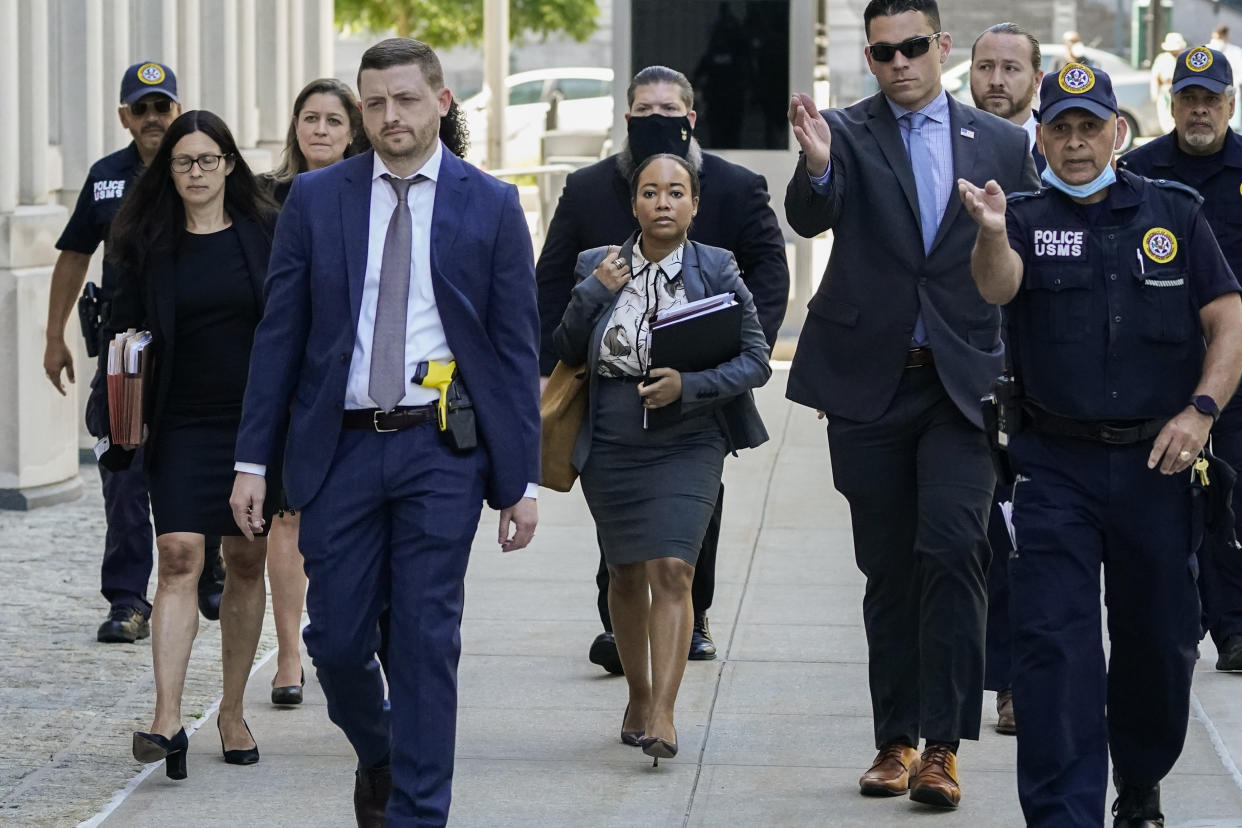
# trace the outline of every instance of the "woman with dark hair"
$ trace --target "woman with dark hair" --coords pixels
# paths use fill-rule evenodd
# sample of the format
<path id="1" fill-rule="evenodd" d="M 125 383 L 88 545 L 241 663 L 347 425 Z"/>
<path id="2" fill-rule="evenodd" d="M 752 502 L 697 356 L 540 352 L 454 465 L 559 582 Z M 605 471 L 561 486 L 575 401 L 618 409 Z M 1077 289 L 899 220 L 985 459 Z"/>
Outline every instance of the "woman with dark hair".
<path id="1" fill-rule="evenodd" d="M 257 645 L 266 603 L 264 578 L 265 538 L 245 541 L 233 520 L 228 502 L 234 474 L 233 456 L 254 329 L 262 315 L 262 288 L 270 251 L 274 206 L 260 188 L 223 120 L 208 111 L 189 111 L 172 122 L 155 157 L 129 193 L 112 226 L 112 253 L 120 275 L 109 328 L 147 328 L 153 335 L 154 366 L 144 403 L 148 434 L 144 451 L 158 551 L 158 583 L 150 622 L 157 702 L 150 731 L 133 733 L 133 756 L 143 763 L 164 760 L 169 778 L 185 779 L 188 742 L 181 721 L 181 699 L 191 647 L 197 631 L 196 585 L 204 561 L 204 535 L 222 535 L 226 575 L 220 614 L 224 690 L 217 720 L 225 762 L 249 765 L 259 760 L 258 748 L 243 718 L 242 699 Z"/>
<path id="2" fill-rule="evenodd" d="M 280 166 L 271 172 L 263 175 L 261 180 L 270 188 L 273 198 L 282 205 L 297 174 L 329 166 L 343 159 L 366 151 L 370 146 L 364 132 L 357 98 L 346 84 L 334 78 L 319 78 L 308 83 L 296 97 Z"/>
<path id="3" fill-rule="evenodd" d="M 280 167 L 260 178 L 278 204 L 283 205 L 296 175 L 325 167 L 369 149 L 356 96 L 346 84 L 333 78 L 319 78 L 308 83 L 296 97 Z M 298 549 L 299 519 L 295 511 L 284 507 L 283 496 L 269 531 L 267 567 L 270 581 L 274 623 L 278 642 L 277 669 L 272 683 L 271 703 L 281 706 L 302 704 L 305 675 L 301 662 L 300 633 L 307 583 L 302 557 Z"/>
<path id="4" fill-rule="evenodd" d="M 726 452 L 759 445 L 768 438 L 750 392 L 770 377 L 769 350 L 751 296 L 729 251 L 688 241 L 687 232 L 698 207 L 699 183 L 694 167 L 678 155 L 656 154 L 641 162 L 631 181 L 632 207 L 641 231 L 620 247 L 597 248 L 579 253 L 576 270 L 577 283 L 553 339 L 559 358 L 569 366 L 587 365 L 589 406 L 572 454 L 609 569 L 609 608 L 629 694 L 620 732 L 622 743 L 639 746 L 654 759 L 674 757 L 679 749 L 673 715 L 693 624 L 690 589 L 697 556 L 718 495 Z M 708 370 L 681 373 L 671 368 L 651 368 L 648 338 L 656 314 L 731 291 L 743 309 L 738 356 Z M 647 430 L 645 412 L 663 409 L 666 426 Z"/>

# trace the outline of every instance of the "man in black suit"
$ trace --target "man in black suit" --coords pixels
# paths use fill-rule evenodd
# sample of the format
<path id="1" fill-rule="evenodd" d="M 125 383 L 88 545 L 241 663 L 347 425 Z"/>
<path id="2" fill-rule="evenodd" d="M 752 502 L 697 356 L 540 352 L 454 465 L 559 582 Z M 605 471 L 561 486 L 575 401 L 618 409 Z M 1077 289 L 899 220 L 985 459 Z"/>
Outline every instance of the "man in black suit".
<path id="1" fill-rule="evenodd" d="M 787 215 L 793 229 L 808 238 L 833 228 L 836 239 L 825 276 L 812 299 L 790 373 L 787 396 L 828 416 L 833 482 L 850 503 L 856 559 L 867 580 L 864 610 L 877 758 L 859 782 L 864 795 L 897 795 L 909 790 L 912 800 L 948 808 L 960 801 L 955 758 L 960 738 L 977 739 L 981 715 L 986 607 L 987 519 L 995 477 L 981 423 L 979 400 L 1003 369 L 999 311 L 977 296 L 969 270 L 975 227 L 954 192 L 956 179 L 1007 181 L 1014 191 L 1036 189 L 1038 181 L 1022 128 L 958 103 L 944 92 L 939 74 L 952 46 L 933 0 L 871 0 L 864 12 L 867 62 L 882 91 L 846 109 L 817 112 L 809 96 L 794 95 L 788 114 L 803 152 L 785 195 Z M 920 757 L 918 738 L 928 740 Z"/>
<path id="2" fill-rule="evenodd" d="M 541 327 L 540 373 L 547 378 L 557 362 L 551 336 L 563 316 L 574 284 L 574 268 L 579 252 L 598 246 L 618 245 L 639 228 L 631 207 L 629 180 L 637 164 L 653 154 L 670 151 L 688 159 L 699 172 L 701 190 L 699 212 L 688 234 L 692 240 L 733 251 L 755 304 L 769 346 L 773 346 L 788 304 L 789 276 L 783 238 L 763 176 L 702 151 L 692 134 L 695 120 L 693 88 L 683 73 L 663 66 L 650 66 L 637 73 L 627 91 L 627 140 L 619 153 L 569 175 L 549 228 L 536 269 Z M 712 660 L 717 654 L 706 619 L 714 593 L 716 548 L 720 530 L 723 485 L 699 555 L 692 590 L 694 624 L 689 659 Z M 612 632 L 607 602 L 609 576 L 601 554 L 597 577 L 599 614 L 605 630 L 592 643 L 589 659 L 615 675 L 623 672 Z"/>

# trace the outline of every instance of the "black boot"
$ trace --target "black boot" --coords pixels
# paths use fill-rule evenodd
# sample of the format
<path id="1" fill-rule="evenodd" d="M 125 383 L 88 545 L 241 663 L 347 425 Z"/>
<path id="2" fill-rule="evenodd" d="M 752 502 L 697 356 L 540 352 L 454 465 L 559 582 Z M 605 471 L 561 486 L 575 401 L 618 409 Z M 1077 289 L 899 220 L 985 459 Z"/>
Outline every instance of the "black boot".
<path id="1" fill-rule="evenodd" d="M 710 633 L 706 613 L 695 615 L 688 657 L 689 660 L 714 660 L 717 656 L 717 650 Z"/>
<path id="2" fill-rule="evenodd" d="M 1163 828 L 1165 824 L 1160 806 L 1159 785 L 1143 786 L 1129 784 L 1114 773 L 1114 779 L 1118 792 L 1118 796 L 1112 807 L 1113 823 L 1114 828 Z"/>

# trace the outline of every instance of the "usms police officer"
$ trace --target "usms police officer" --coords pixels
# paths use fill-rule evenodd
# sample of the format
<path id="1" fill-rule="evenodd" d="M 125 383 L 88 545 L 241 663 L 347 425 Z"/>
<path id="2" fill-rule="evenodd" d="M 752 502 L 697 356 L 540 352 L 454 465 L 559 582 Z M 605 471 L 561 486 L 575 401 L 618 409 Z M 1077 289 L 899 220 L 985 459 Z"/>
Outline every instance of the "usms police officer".
<path id="1" fill-rule="evenodd" d="M 1125 154 L 1118 163 L 1122 168 L 1149 178 L 1178 181 L 1196 189 L 1203 198 L 1203 211 L 1226 258 L 1236 275 L 1242 267 L 1242 138 L 1228 127 L 1235 113 L 1234 76 L 1225 54 L 1202 46 L 1184 51 L 1178 56 L 1172 87 L 1172 113 L 1175 130 Z M 1242 554 L 1221 554 L 1208 543 L 1198 550 L 1199 584 L 1206 630 L 1210 630 L 1218 651 L 1217 671 L 1242 671 Z M 1242 408 L 1235 398 L 1212 430 L 1213 452 L 1234 469 L 1242 469 Z M 1242 486 L 1234 485 L 1234 515 L 1242 514 Z M 1242 531 L 1242 521 L 1235 528 Z"/>
<path id="2" fill-rule="evenodd" d="M 64 338 L 64 329 L 86 277 L 90 259 L 100 242 L 107 242 L 110 225 L 126 191 L 158 149 L 168 126 L 180 113 L 175 75 L 169 67 L 155 62 L 141 62 L 126 69 L 122 80 L 118 118 L 134 140 L 126 147 L 99 160 L 91 168 L 69 221 L 56 245 L 60 252 L 52 273 L 43 368 L 49 380 L 64 395 L 61 373 L 74 382 L 73 358 Z M 138 461 L 125 471 L 110 471 L 100 466 L 107 524 L 104 555 L 101 570 L 101 591 L 110 604 L 110 613 L 97 632 L 98 642 L 129 643 L 149 635 L 148 619 L 151 607 L 145 596 L 152 565 L 152 533 L 145 476 Z M 101 368 L 95 372 L 86 409 L 86 429 L 97 438 L 109 434 L 105 379 Z M 105 298 L 116 285 L 115 268 L 105 259 L 102 269 L 102 287 Z"/>
<path id="3" fill-rule="evenodd" d="M 1152 181 L 1114 168 L 1112 154 L 1126 136 L 1107 74 L 1072 63 L 1042 81 L 1038 139 L 1048 163 L 1040 192 L 1006 197 L 995 181 L 981 188 L 960 181 L 961 196 L 980 227 L 971 260 L 974 280 L 985 300 L 1006 306 L 1014 377 L 1024 395 L 1025 430 L 1010 437 L 1010 456 L 1019 475 L 1014 502 L 1017 549 L 1011 561 L 1014 644 L 1014 704 L 1018 714 L 1018 790 L 1028 826 L 1099 826 L 1103 816 L 1110 748 L 1119 786 L 1113 826 L 1163 826 L 1158 787 L 1182 751 L 1188 720 L 1190 686 L 1200 623 L 1191 541 L 1191 465 L 1207 440 L 1219 402 L 1230 399 L 1242 371 L 1242 308 L 1238 285 L 1212 234 L 1196 194 L 1179 184 Z M 1099 568 L 1104 563 L 1111 659 L 1106 668 L 1100 632 Z"/>

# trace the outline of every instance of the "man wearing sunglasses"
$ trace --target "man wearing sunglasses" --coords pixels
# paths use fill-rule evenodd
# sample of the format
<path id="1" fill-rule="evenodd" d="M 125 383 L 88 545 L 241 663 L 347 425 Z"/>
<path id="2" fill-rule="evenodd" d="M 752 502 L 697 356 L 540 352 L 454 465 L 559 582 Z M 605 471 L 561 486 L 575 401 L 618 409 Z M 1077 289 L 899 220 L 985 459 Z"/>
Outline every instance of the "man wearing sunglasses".
<path id="1" fill-rule="evenodd" d="M 787 218 L 795 231 L 810 238 L 832 228 L 835 237 L 827 272 L 809 306 L 789 377 L 787 397 L 826 414 L 834 484 L 850 503 L 856 559 L 868 582 L 863 604 L 877 757 L 859 782 L 863 795 L 894 796 L 908 791 L 913 801 L 955 808 L 962 796 L 955 765 L 959 739 L 978 739 L 982 709 L 987 568 L 990 555 L 986 529 L 995 479 L 978 402 L 1004 368 L 999 310 L 981 300 L 970 277 L 970 253 L 975 227 L 953 191 L 956 177 L 980 183 L 994 178 L 1015 191 L 1035 189 L 1039 183 L 1022 128 L 953 100 L 941 87 L 941 68 L 951 49 L 951 35 L 941 30 L 937 4 L 929 0 L 871 0 L 864 12 L 867 63 L 880 88 L 879 94 L 844 109 L 818 112 L 808 95 L 794 95 L 788 115 L 803 151 L 786 193 Z"/>
<path id="2" fill-rule="evenodd" d="M 49 380 L 63 396 L 62 371 L 70 383 L 75 381 L 73 358 L 63 332 L 85 281 L 91 257 L 101 242 L 107 242 L 110 225 L 128 188 L 157 150 L 169 125 L 180 114 L 176 78 L 171 68 L 159 63 L 146 61 L 130 66 L 123 75 L 118 118 L 134 139 L 128 146 L 101 159 L 91 167 L 69 221 L 56 245 L 60 252 L 52 273 L 43 368 Z M 130 643 L 149 635 L 150 604 L 145 596 L 152 566 L 152 533 L 145 476 L 138 461 L 129 470 L 114 472 L 100 466 L 107 524 L 100 590 L 110 604 L 110 614 L 97 631 L 97 641 L 108 643 Z M 102 371 L 96 371 L 86 409 L 87 430 L 98 439 L 109 432 L 105 382 Z M 115 268 L 105 259 L 97 298 L 104 303 L 116 283 Z M 91 342 L 87 350 L 94 352 L 99 342 Z"/>

